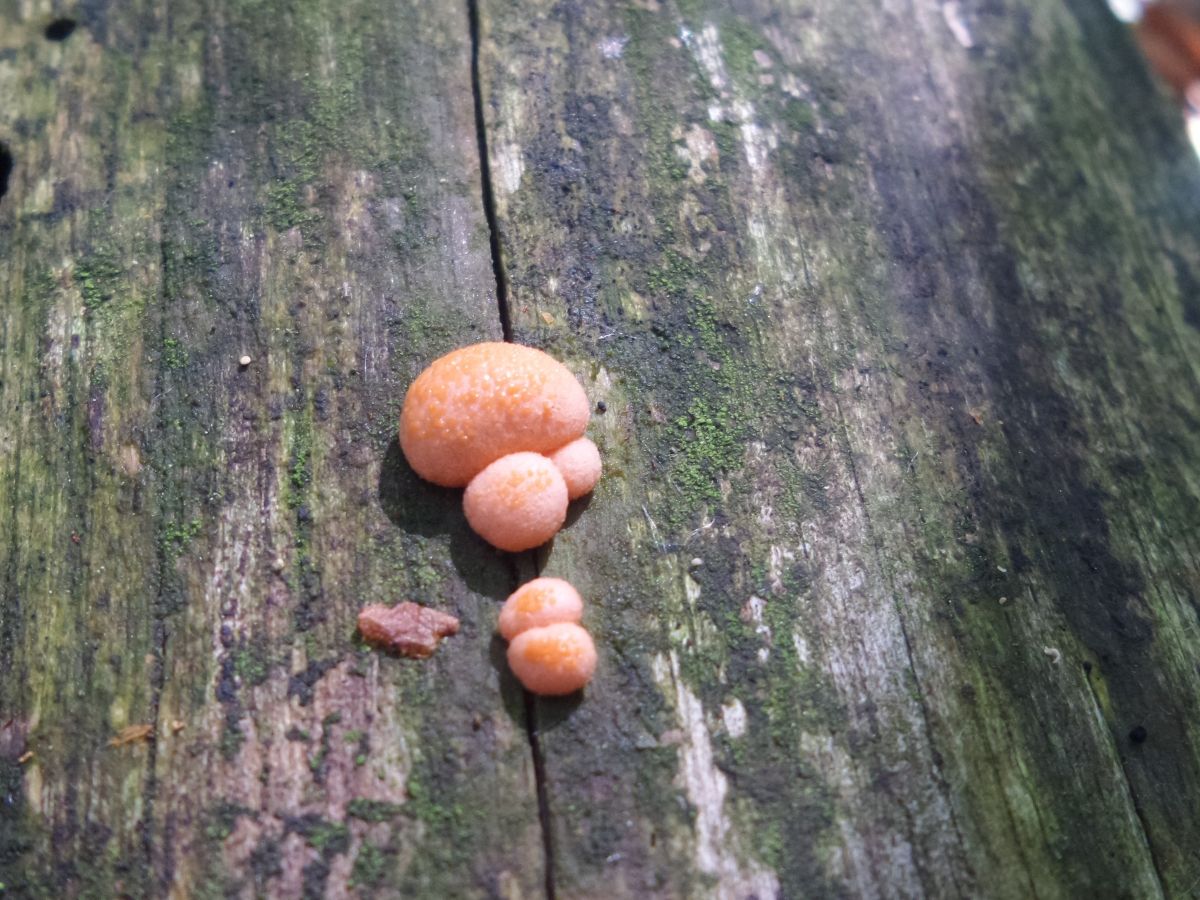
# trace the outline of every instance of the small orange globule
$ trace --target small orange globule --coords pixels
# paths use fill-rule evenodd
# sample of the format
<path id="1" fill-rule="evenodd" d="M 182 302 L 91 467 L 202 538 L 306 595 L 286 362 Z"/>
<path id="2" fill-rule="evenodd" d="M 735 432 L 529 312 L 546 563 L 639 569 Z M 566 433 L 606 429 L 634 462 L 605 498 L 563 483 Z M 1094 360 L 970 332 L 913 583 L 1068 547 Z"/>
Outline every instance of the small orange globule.
<path id="1" fill-rule="evenodd" d="M 580 690 L 591 680 L 596 668 L 597 656 L 594 644 L 588 632 L 577 624 L 566 622 L 531 628 L 517 635 L 510 644 L 507 654 L 508 664 L 518 679 L 530 692 L 544 696 L 563 696 Z"/>
<path id="2" fill-rule="evenodd" d="M 583 601 L 577 590 L 567 581 L 551 577 L 541 577 L 528 582 L 508 597 L 499 615 L 498 627 L 502 636 L 509 641 L 530 628 L 567 622 L 578 624 L 582 616 Z"/>
<path id="3" fill-rule="evenodd" d="M 522 452 L 508 455 L 492 463 L 472 479 L 464 493 L 463 506 L 466 517 L 473 530 L 489 543 L 503 550 L 517 552 L 538 547 L 550 540 L 563 525 L 567 514 L 568 492 L 562 476 L 550 460 L 538 453 Z"/>
<path id="4" fill-rule="evenodd" d="M 569 499 L 575 500 L 591 492 L 600 478 L 602 466 L 599 450 L 591 440 L 584 436 L 569 443 L 550 454 L 549 458 L 559 470 L 567 485 Z"/>

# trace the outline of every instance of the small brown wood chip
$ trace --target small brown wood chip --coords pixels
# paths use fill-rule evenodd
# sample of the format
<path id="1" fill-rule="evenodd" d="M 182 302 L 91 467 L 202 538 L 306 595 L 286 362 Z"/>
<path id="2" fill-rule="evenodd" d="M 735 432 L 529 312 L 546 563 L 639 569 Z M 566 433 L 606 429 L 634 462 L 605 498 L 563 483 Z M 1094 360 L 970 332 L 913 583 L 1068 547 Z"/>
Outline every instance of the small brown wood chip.
<path id="1" fill-rule="evenodd" d="M 427 658 L 433 654 L 442 638 L 457 633 L 459 629 L 459 621 L 455 617 L 413 602 L 404 602 L 390 608 L 383 605 L 370 605 L 361 611 L 358 618 L 358 628 L 364 639 L 369 643 L 412 658 Z"/>
<path id="2" fill-rule="evenodd" d="M 153 735 L 153 724 L 137 724 L 127 726 L 119 731 L 109 742 L 110 747 L 119 747 L 137 743 L 142 743 L 151 739 Z"/>

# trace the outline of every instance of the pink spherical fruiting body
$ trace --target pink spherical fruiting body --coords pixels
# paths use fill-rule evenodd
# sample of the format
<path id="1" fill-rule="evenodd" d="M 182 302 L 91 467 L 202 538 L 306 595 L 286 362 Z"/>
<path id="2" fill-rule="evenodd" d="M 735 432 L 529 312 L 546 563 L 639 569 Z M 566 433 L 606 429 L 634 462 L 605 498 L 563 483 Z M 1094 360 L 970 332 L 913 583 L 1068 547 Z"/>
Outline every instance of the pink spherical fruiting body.
<path id="1" fill-rule="evenodd" d="M 583 602 L 577 590 L 565 580 L 549 577 L 541 577 L 528 582 L 508 597 L 499 615 L 498 628 L 505 640 L 511 641 L 518 635 L 531 628 L 562 623 L 579 623 L 582 616 Z"/>
<path id="2" fill-rule="evenodd" d="M 558 470 L 549 459 L 539 453 L 519 452 L 502 457 L 489 465 L 473 478 L 464 493 L 464 513 L 473 530 L 489 543 L 503 550 L 514 552 L 535 548 L 549 541 L 565 522 L 568 500 L 567 486 Z"/>
<path id="3" fill-rule="evenodd" d="M 529 629 L 516 636 L 510 644 L 507 655 L 509 666 L 521 684 L 533 693 L 544 696 L 561 696 L 573 693 L 584 687 L 594 675 L 597 659 L 594 643 L 586 630 L 574 623 L 559 623 Z"/>
<path id="4" fill-rule="evenodd" d="M 548 455 L 567 483 L 569 499 L 574 500 L 591 492 L 600 478 L 602 466 L 599 450 L 593 442 L 584 436 L 569 443 Z"/>
<path id="5" fill-rule="evenodd" d="M 506 455 L 522 451 L 548 453 L 582 435 L 590 415 L 590 407 L 582 386 L 564 365 L 538 349 L 508 343 L 488 342 L 460 348 L 436 360 L 420 374 L 407 391 L 402 410 L 399 433 L 400 445 L 410 465 L 422 478 L 446 487 L 462 487 L 492 462 Z"/>

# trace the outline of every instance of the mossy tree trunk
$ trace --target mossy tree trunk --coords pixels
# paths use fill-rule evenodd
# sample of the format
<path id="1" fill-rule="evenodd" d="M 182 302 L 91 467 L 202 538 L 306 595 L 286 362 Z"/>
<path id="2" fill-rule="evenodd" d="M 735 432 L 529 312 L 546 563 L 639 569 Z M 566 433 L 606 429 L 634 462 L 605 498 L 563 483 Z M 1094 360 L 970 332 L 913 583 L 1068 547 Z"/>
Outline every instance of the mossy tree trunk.
<path id="1" fill-rule="evenodd" d="M 413 3 L 141 0 L 70 7 L 0 1 L 0 139 L 13 164 L 0 207 L 0 799 L 0 879 L 14 896 L 989 897 L 1194 896 L 1200 875 L 1200 168 L 1121 28 L 1092 0 L 871 3 L 856 0 Z M 429 360 L 457 345 L 503 336 L 502 318 L 514 337 L 566 359 L 599 406 L 591 427 L 608 467 L 597 493 L 548 550 L 514 559 L 490 550 L 465 529 L 455 493 L 423 486 L 404 465 L 393 435 L 404 387 Z M 499 599 L 534 570 L 571 578 L 584 594 L 602 665 L 583 700 L 526 703 L 492 634 Z M 425 662 L 380 657 L 354 641 L 354 614 L 363 603 L 415 599 L 459 615 L 464 630 Z M 78 20 L 65 41 L 44 37 L 56 15 Z"/>

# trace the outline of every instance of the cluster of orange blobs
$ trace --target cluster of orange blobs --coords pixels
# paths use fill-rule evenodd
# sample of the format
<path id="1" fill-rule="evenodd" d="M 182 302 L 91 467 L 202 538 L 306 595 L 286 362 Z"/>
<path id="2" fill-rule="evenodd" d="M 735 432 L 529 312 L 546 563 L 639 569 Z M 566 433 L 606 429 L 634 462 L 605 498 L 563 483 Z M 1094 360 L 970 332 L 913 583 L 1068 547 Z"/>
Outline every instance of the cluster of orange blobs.
<path id="1" fill-rule="evenodd" d="M 540 350 L 508 343 L 488 342 L 461 348 L 436 360 L 418 376 L 407 392 L 400 422 L 400 444 L 410 465 L 422 478 L 445 487 L 465 487 L 463 506 L 468 523 L 485 541 L 505 551 L 518 552 L 539 547 L 551 539 L 565 523 L 569 501 L 590 493 L 600 476 L 601 462 L 597 446 L 583 435 L 590 416 L 590 404 L 579 382 L 566 367 Z M 510 642 L 507 661 L 525 688 L 540 695 L 567 695 L 583 687 L 595 672 L 596 651 L 589 633 L 579 625 L 583 603 L 576 589 L 561 579 L 539 578 L 519 588 L 506 602 L 500 616 L 500 632 Z"/>

